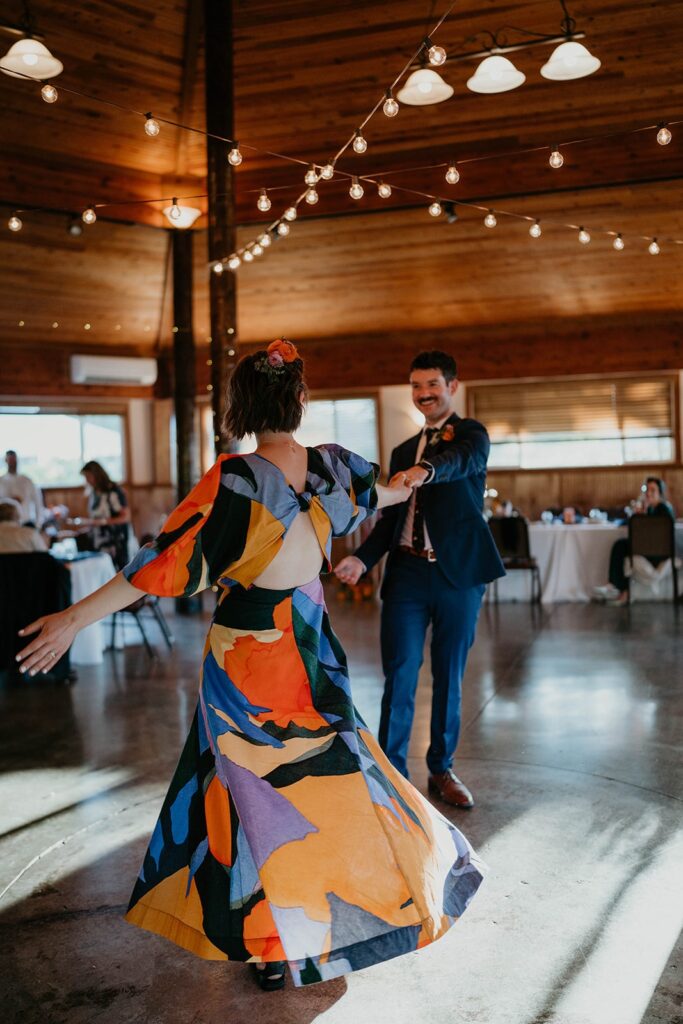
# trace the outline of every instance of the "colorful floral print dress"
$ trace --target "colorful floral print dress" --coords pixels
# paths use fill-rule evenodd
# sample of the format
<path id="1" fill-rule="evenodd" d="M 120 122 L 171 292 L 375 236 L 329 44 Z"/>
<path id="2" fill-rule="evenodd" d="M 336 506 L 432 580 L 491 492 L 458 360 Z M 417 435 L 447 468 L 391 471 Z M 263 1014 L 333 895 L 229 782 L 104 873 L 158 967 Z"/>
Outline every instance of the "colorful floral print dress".
<path id="1" fill-rule="evenodd" d="M 336 444 L 309 448 L 306 490 L 297 495 L 276 466 L 257 454 L 222 457 L 167 520 L 163 532 L 123 570 L 128 580 L 143 591 L 164 596 L 192 595 L 211 585 L 220 594 L 203 652 L 198 707 L 135 886 L 126 919 L 208 959 L 262 962 L 286 960 L 297 986 L 323 981 L 417 949 L 442 936 L 466 908 L 482 881 L 482 865 L 464 836 L 392 767 L 353 705 L 344 651 L 330 626 L 320 579 L 286 590 L 263 589 L 252 583 L 276 555 L 294 518 L 302 511 L 310 515 L 327 571 L 332 537 L 352 532 L 375 509 L 377 468 Z"/>

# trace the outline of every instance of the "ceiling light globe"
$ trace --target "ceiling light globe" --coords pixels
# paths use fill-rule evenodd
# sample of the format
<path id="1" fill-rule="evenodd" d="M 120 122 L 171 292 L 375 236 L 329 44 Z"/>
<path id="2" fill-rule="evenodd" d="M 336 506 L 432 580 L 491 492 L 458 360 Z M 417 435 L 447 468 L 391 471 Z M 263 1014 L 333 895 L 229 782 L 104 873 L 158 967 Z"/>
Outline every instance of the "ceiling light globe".
<path id="1" fill-rule="evenodd" d="M 419 68 L 411 73 L 397 95 L 397 99 L 403 104 L 414 106 L 419 106 L 439 103 L 449 99 L 453 94 L 454 90 L 437 72 L 430 68 Z"/>
<path id="2" fill-rule="evenodd" d="M 561 81 L 578 79 L 590 75 L 599 69 L 601 65 L 600 60 L 592 55 L 584 45 L 573 41 L 568 41 L 561 44 L 554 50 L 549 59 L 540 69 L 541 75 L 548 80 Z"/>
<path id="3" fill-rule="evenodd" d="M 32 37 L 26 37 L 16 41 L 10 48 L 4 57 L 0 58 L 0 71 L 9 76 L 25 79 L 30 78 L 40 81 L 57 76 L 63 71 L 63 65 L 58 59 L 54 57 L 45 45 Z"/>
<path id="4" fill-rule="evenodd" d="M 471 91 L 481 94 L 496 94 L 512 90 L 522 85 L 527 77 L 507 58 L 497 55 L 493 55 L 484 59 L 477 68 L 474 75 L 467 80 L 467 86 Z"/>

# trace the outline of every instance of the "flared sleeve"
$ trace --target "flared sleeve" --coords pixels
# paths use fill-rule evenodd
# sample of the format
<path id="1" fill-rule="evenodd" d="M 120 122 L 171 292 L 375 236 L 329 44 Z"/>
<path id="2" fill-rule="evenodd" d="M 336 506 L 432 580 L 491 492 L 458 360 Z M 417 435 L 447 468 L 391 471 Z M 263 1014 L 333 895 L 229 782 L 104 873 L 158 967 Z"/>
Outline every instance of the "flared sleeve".
<path id="1" fill-rule="evenodd" d="M 378 499 L 377 486 L 380 470 L 378 465 L 370 462 L 361 456 L 336 444 L 320 445 L 318 449 L 335 484 L 328 495 L 322 495 L 322 502 L 329 516 L 332 526 L 332 535 L 336 537 L 343 536 L 353 532 L 366 518 L 376 512 Z"/>
<path id="2" fill-rule="evenodd" d="M 250 501 L 247 496 L 237 493 L 223 482 L 227 462 L 236 456 L 223 455 L 168 517 L 161 532 L 153 541 L 143 546 L 122 571 L 131 584 L 146 593 L 167 597 L 191 596 L 214 584 L 228 566 L 238 560 L 245 547 L 249 525 Z"/>

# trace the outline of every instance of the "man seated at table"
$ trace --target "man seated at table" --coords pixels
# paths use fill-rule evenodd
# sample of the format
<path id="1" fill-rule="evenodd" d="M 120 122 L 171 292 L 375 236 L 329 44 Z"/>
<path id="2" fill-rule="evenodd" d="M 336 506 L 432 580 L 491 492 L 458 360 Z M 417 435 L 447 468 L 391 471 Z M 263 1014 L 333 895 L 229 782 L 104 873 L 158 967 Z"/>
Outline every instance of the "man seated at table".
<path id="1" fill-rule="evenodd" d="M 7 471 L 0 479 L 0 498 L 11 498 L 18 502 L 20 509 L 20 520 L 22 524 L 41 528 L 44 515 L 44 509 L 42 492 L 29 477 L 18 472 L 18 457 L 16 451 L 9 449 L 4 456 L 7 467 Z"/>
<path id="2" fill-rule="evenodd" d="M 609 584 L 594 588 L 594 597 L 609 604 L 616 605 L 625 605 L 628 601 L 628 583 L 625 571 L 625 563 L 628 553 L 628 539 L 621 538 L 612 545 L 609 570 Z M 673 506 L 666 498 L 666 485 L 661 478 L 649 476 L 641 487 L 642 496 L 637 503 L 635 511 L 642 514 L 675 517 Z M 648 560 L 656 567 L 663 559 L 649 558 Z"/>
<path id="3" fill-rule="evenodd" d="M 0 498 L 0 554 L 6 554 L 36 551 L 47 551 L 47 547 L 41 535 L 35 528 L 21 525 L 22 511 L 19 501 L 9 498 Z"/>

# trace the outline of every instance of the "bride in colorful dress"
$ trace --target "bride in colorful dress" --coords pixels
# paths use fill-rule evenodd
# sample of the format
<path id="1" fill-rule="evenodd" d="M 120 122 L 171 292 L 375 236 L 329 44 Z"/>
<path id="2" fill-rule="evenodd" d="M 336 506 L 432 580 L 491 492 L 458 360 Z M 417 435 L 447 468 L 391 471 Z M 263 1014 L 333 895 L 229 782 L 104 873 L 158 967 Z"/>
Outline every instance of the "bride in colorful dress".
<path id="1" fill-rule="evenodd" d="M 36 620 L 21 632 L 35 637 L 19 655 L 22 671 L 34 674 L 60 658 L 81 628 L 134 602 L 142 592 L 167 597 L 194 595 L 210 586 L 218 598 L 201 659 L 198 707 L 132 893 L 127 920 L 208 959 L 250 962 L 262 989 L 282 988 L 287 964 L 296 986 L 332 979 L 420 948 L 444 935 L 466 908 L 482 881 L 481 863 L 463 835 L 393 768 L 353 705 L 345 653 L 329 622 L 319 573 L 330 571 L 331 538 L 348 534 L 377 509 L 407 500 L 411 490 L 399 479 L 387 487 L 377 483 L 378 467 L 334 443 L 305 448 L 294 440 L 307 396 L 302 362 L 294 345 L 282 339 L 240 361 L 230 379 L 226 428 L 231 437 L 257 436 L 255 453 L 222 456 L 168 518 L 161 533 L 108 584 L 68 610 Z"/>

